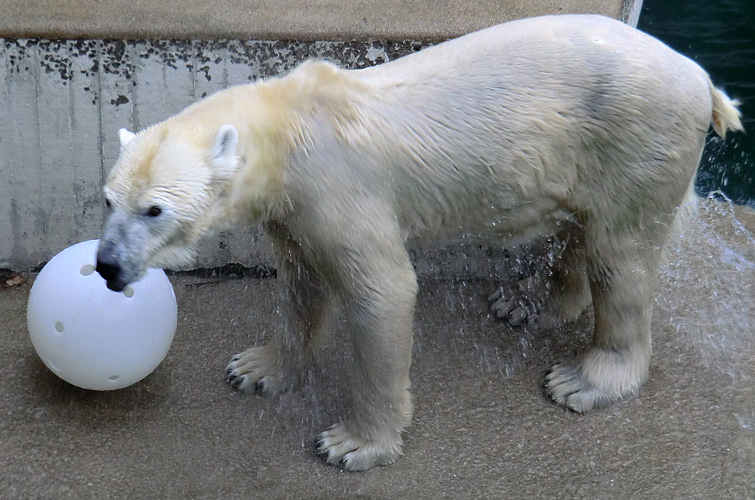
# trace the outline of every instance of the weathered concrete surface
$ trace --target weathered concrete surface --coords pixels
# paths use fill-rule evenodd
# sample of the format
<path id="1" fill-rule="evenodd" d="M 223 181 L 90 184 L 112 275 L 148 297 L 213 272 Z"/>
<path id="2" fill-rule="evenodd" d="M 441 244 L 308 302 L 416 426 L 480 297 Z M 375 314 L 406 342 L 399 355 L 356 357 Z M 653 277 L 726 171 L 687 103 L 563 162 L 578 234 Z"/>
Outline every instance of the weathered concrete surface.
<path id="1" fill-rule="evenodd" d="M 0 5 L 0 36 L 12 37 L 77 38 L 217 39 L 326 40 L 378 39 L 383 40 L 442 40 L 513 19 L 549 14 L 578 13 L 597 13 L 624 20 L 636 25 L 641 0 L 547 0 L 534 2 L 519 0 L 446 0 L 442 1 L 420 0 L 409 2 L 402 0 L 309 0 L 305 2 L 298 0 L 177 0 L 169 2 L 148 0 L 111 0 L 99 2 L 88 0 L 44 0 L 33 2 L 21 0 L 4 0 Z"/>
<path id="2" fill-rule="evenodd" d="M 237 394 L 224 384 L 223 368 L 232 354 L 268 337 L 275 328 L 274 279 L 219 280 L 180 276 L 173 279 L 180 305 L 177 337 L 164 363 L 141 383 L 118 392 L 100 393 L 76 389 L 54 377 L 34 354 L 26 332 L 25 313 L 29 284 L 0 291 L 0 342 L 0 497 L 11 499 L 256 499 L 485 499 L 489 498 L 684 499 L 752 499 L 755 495 L 755 349 L 752 339 L 755 305 L 755 216 L 744 210 L 737 221 L 725 205 L 707 203 L 682 240 L 671 247 L 653 317 L 654 349 L 650 380 L 638 397 L 587 416 L 570 413 L 546 400 L 539 383 L 547 366 L 570 357 L 588 344 L 592 313 L 585 313 L 576 324 L 550 332 L 526 332 L 507 328 L 486 314 L 486 296 L 497 283 L 491 280 L 421 280 L 412 381 L 416 402 L 415 420 L 406 437 L 406 456 L 394 465 L 362 473 L 344 473 L 321 462 L 313 453 L 313 436 L 344 415 L 348 397 L 349 344 L 342 331 L 322 351 L 303 390 L 272 399 Z"/>

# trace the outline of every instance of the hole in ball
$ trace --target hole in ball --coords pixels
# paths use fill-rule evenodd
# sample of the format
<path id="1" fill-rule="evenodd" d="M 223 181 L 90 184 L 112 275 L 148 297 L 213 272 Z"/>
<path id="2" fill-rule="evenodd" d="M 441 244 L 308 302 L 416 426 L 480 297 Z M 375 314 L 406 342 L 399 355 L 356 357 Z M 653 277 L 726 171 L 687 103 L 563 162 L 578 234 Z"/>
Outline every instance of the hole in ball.
<path id="1" fill-rule="evenodd" d="M 109 381 L 114 382 L 120 379 L 120 376 L 118 375 L 113 375 L 108 378 Z"/>
<path id="2" fill-rule="evenodd" d="M 62 322 L 61 321 L 57 321 L 54 325 L 55 331 L 59 333 L 65 332 L 64 331 L 64 326 Z"/>
<path id="3" fill-rule="evenodd" d="M 123 291 L 123 294 L 128 298 L 132 298 L 134 295 L 134 291 L 132 287 L 128 286 L 126 286 Z"/>
<path id="4" fill-rule="evenodd" d="M 95 270 L 95 266 L 91 264 L 86 264 L 88 265 L 84 265 L 80 270 L 80 273 L 85 276 L 88 276 L 92 274 Z"/>

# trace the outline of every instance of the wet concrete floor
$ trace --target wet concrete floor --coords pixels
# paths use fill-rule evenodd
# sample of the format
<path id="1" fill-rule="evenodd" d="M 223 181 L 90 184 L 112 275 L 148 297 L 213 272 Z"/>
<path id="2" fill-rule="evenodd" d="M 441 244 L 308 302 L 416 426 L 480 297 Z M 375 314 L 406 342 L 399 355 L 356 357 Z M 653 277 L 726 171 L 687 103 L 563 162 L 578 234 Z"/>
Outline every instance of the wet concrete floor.
<path id="1" fill-rule="evenodd" d="M 588 346 L 592 312 L 586 312 L 577 323 L 552 331 L 527 331 L 506 327 L 487 312 L 486 296 L 498 285 L 498 280 L 422 280 L 415 325 L 416 340 L 412 375 L 416 417 L 406 436 L 405 455 L 398 463 L 363 473 L 346 473 L 325 464 L 313 453 L 313 436 L 344 416 L 349 398 L 348 345 L 343 330 L 324 346 L 303 390 L 271 399 L 236 393 L 224 383 L 224 366 L 233 354 L 268 337 L 275 326 L 274 279 L 217 279 L 180 275 L 172 278 L 179 304 L 179 329 L 168 356 L 153 374 L 134 386 L 114 392 L 85 391 L 59 380 L 38 359 L 27 336 L 25 314 L 30 282 L 0 291 L 0 379 L 0 499 L 22 499 L 194 499 L 355 499 L 616 498 L 671 499 L 755 498 L 755 343 L 752 338 L 755 312 L 755 219 L 750 212 L 739 223 L 724 205 L 708 203 L 683 238 L 669 249 L 669 262 L 664 268 L 653 320 L 654 350 L 650 379 L 638 397 L 590 414 L 578 415 L 553 404 L 543 394 L 539 381 L 550 364 L 569 358 Z"/>

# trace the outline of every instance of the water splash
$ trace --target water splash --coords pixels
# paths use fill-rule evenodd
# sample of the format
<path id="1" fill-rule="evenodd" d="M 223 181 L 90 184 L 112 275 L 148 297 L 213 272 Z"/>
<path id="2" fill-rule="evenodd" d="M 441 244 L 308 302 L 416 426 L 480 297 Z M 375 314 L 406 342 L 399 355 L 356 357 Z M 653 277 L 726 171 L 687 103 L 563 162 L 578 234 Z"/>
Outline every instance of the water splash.
<path id="1" fill-rule="evenodd" d="M 683 331 L 699 351 L 706 366 L 719 368 L 733 379 L 751 379 L 750 371 L 741 369 L 747 360 L 738 358 L 749 355 L 753 325 L 755 269 L 755 237 L 737 217 L 737 212 L 744 210 L 714 195 L 700 201 L 698 215 L 689 220 L 684 234 L 669 242 L 667 250 L 667 261 L 661 269 L 659 291 L 656 297 L 656 316 L 666 318 L 677 331 Z"/>

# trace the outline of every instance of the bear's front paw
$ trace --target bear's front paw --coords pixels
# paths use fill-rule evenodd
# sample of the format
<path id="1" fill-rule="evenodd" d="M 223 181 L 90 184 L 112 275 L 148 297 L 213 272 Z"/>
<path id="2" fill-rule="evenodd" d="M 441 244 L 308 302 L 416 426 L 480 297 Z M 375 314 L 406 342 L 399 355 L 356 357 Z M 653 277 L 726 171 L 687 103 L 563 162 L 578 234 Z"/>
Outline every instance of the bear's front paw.
<path id="1" fill-rule="evenodd" d="M 386 435 L 381 436 L 380 440 L 370 439 L 362 437 L 352 429 L 349 423 L 339 423 L 332 426 L 326 431 L 318 435 L 316 439 L 316 450 L 318 454 L 322 455 L 328 464 L 335 465 L 349 471 L 364 471 L 379 465 L 387 465 L 396 461 L 402 454 L 401 450 L 403 443 L 399 432 L 391 438 Z"/>
<path id="2" fill-rule="evenodd" d="M 248 349 L 234 356 L 226 368 L 227 381 L 234 389 L 244 392 L 252 390 L 257 393 L 267 396 L 285 392 L 291 389 L 294 384 L 293 377 L 285 375 L 279 368 L 273 348 L 269 345 Z"/>

